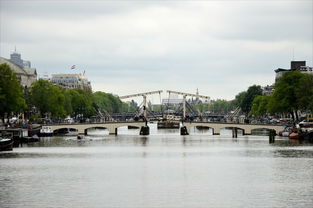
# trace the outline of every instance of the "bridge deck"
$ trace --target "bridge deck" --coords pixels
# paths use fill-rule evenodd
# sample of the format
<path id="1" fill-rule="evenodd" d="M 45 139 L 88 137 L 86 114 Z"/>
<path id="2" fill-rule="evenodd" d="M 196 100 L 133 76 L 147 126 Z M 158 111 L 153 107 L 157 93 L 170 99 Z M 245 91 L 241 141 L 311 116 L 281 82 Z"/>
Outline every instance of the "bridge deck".
<path id="1" fill-rule="evenodd" d="M 251 134 L 251 130 L 258 129 L 271 129 L 276 131 L 277 133 L 285 128 L 281 125 L 277 125 L 259 124 L 252 124 L 232 123 L 227 123 L 207 122 L 184 122 L 184 126 L 185 126 L 188 128 L 199 126 L 202 126 L 212 128 L 214 134 L 220 134 L 220 130 L 224 128 L 233 128 L 242 129 L 244 132 L 244 134 Z"/>
<path id="2" fill-rule="evenodd" d="M 82 123 L 64 124 L 60 124 L 44 125 L 46 126 L 50 126 L 53 131 L 64 128 L 70 128 L 77 129 L 79 134 L 87 134 L 87 129 L 94 128 L 103 128 L 108 129 L 110 135 L 111 134 L 116 134 L 117 132 L 117 128 L 124 126 L 132 126 L 140 128 L 146 125 L 146 123 L 144 122 L 108 122 L 104 123 Z"/>
<path id="3" fill-rule="evenodd" d="M 214 134 L 220 134 L 220 130 L 226 128 L 231 128 L 242 129 L 244 134 L 251 134 L 251 130 L 256 129 L 271 129 L 276 131 L 277 132 L 283 130 L 283 126 L 281 125 L 256 124 L 252 124 L 230 123 L 226 123 L 206 122 L 184 122 L 184 126 L 185 126 L 190 129 L 190 128 L 198 126 L 202 126 L 212 128 Z M 105 123 L 83 123 L 75 124 L 77 123 L 71 124 L 59 124 L 47 125 L 45 126 L 50 126 L 53 131 L 58 129 L 65 128 L 72 128 L 77 129 L 79 134 L 85 134 L 87 133 L 87 129 L 94 128 L 103 128 L 108 129 L 109 133 L 112 134 L 117 134 L 117 128 L 124 126 L 132 126 L 140 128 L 146 125 L 146 123 L 144 122 L 107 122 Z"/>

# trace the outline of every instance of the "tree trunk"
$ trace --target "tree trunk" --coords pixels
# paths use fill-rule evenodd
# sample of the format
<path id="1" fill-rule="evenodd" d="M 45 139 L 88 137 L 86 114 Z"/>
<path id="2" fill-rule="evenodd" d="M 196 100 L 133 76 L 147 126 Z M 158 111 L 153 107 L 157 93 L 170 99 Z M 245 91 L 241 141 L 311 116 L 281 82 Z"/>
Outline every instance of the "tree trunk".
<path id="1" fill-rule="evenodd" d="M 296 110 L 295 112 L 296 118 L 297 123 L 299 120 L 298 111 Z"/>
<path id="2" fill-rule="evenodd" d="M 294 127 L 295 125 L 295 119 L 294 112 L 292 110 L 290 113 L 292 117 L 293 123 Z"/>

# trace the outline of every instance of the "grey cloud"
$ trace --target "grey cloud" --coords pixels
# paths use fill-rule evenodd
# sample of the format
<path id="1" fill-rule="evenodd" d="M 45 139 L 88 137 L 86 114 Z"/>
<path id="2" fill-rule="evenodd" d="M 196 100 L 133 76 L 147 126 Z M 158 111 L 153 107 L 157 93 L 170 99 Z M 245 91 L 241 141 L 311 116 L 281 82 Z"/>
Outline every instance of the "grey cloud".
<path id="1" fill-rule="evenodd" d="M 8 57 L 15 45 L 22 54 L 23 58 L 31 60 L 39 73 L 47 72 L 51 73 L 70 72 L 69 67 L 73 64 L 79 65 L 78 72 L 85 70 L 95 89 L 101 89 L 123 94 L 128 94 L 137 90 L 163 87 L 165 88 L 194 89 L 198 87 L 206 93 L 222 98 L 229 98 L 245 88 L 250 84 L 271 84 L 274 79 L 274 69 L 278 67 L 288 67 L 291 59 L 291 50 L 295 48 L 297 58 L 312 63 L 312 17 L 311 4 L 303 1 L 281 1 L 268 2 L 254 1 L 250 3 L 246 1 L 225 1 L 221 2 L 209 1 L 173 1 L 169 3 L 162 1 L 152 1 L 148 2 L 138 1 L 133 2 L 129 1 L 64 1 L 1 1 L 1 41 L 0 56 Z"/>

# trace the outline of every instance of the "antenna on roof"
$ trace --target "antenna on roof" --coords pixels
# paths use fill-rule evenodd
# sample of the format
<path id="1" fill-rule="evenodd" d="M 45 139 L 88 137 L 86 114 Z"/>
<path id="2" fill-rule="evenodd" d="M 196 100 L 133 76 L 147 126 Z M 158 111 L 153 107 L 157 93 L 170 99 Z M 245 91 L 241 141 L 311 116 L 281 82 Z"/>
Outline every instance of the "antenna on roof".
<path id="1" fill-rule="evenodd" d="M 292 54 L 292 61 L 296 60 L 294 58 L 294 49 L 293 47 Z"/>

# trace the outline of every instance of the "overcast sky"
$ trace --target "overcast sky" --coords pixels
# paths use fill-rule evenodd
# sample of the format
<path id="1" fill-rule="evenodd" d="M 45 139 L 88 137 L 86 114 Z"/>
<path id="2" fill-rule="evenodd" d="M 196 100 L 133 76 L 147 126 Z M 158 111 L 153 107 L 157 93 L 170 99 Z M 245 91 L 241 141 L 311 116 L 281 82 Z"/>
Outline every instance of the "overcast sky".
<path id="1" fill-rule="evenodd" d="M 8 0 L 0 0 L 0 56 L 8 59 L 15 46 L 25 60 L 30 60 L 39 74 L 68 73 L 79 73 L 85 70 L 87 78 L 92 82 L 93 91 L 101 91 L 124 95 L 155 90 L 173 90 L 194 93 L 199 89 L 200 94 L 207 95 L 214 99 L 232 99 L 240 92 L 255 84 L 265 86 L 274 82 L 276 68 L 290 68 L 290 60 L 306 60 L 308 66 L 313 66 L 313 22 L 313 1 L 305 1 L 301 0 L 289 1 L 181 1 L 86 1 L 70 0 L 66 1 L 56 0 L 51 1 L 27 0 L 22 1 Z M 69 68 L 75 64 L 75 71 Z M 152 101 L 159 102 L 155 96 Z"/>

